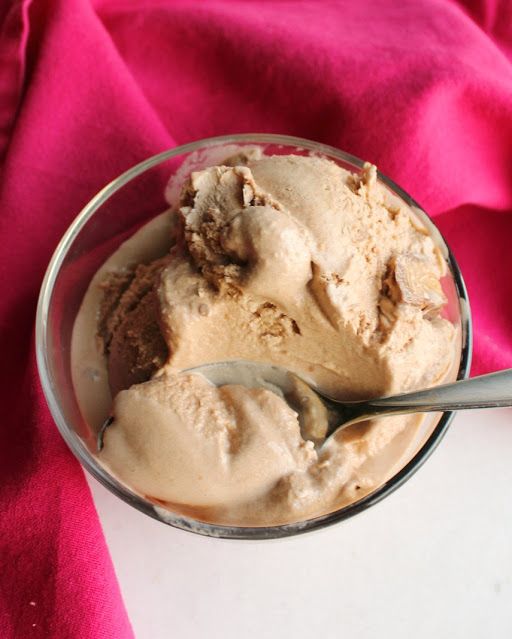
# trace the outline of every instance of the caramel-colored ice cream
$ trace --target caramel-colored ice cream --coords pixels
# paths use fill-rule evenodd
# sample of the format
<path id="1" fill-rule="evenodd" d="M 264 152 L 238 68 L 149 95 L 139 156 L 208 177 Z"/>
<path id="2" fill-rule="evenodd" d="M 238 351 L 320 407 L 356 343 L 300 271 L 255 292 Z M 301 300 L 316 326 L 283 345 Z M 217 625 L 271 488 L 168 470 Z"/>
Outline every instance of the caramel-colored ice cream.
<path id="1" fill-rule="evenodd" d="M 80 313 L 90 313 L 94 304 L 99 318 L 96 328 L 113 398 L 113 424 L 106 429 L 100 460 L 133 489 L 170 509 L 211 522 L 239 525 L 264 525 L 286 523 L 329 512 L 376 487 L 385 473 L 373 463 L 406 431 L 415 432 L 419 417 L 396 417 L 370 421 L 342 431 L 318 452 L 301 432 L 296 413 L 271 391 L 234 386 L 215 388 L 202 377 L 180 371 L 209 362 L 244 359 L 281 365 L 338 398 L 364 398 L 431 386 L 449 377 L 457 350 L 457 331 L 441 314 L 445 298 L 440 282 L 447 266 L 425 226 L 376 180 L 376 168 L 368 164 L 358 176 L 319 156 L 248 156 L 190 174 L 174 216 L 172 249 L 158 259 L 126 269 L 113 262 L 101 271 L 101 293 L 96 279 Z M 75 343 L 83 341 L 84 329 L 78 317 Z M 81 377 L 75 365 L 75 380 Z"/>

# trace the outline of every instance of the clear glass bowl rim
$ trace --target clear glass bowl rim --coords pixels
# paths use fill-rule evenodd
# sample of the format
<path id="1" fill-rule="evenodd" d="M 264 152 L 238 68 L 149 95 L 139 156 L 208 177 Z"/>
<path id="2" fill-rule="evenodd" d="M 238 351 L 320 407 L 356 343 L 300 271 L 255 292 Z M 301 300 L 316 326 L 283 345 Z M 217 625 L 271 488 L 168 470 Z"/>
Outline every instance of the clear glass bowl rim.
<path id="1" fill-rule="evenodd" d="M 323 528 L 346 519 L 379 502 L 407 481 L 425 462 L 439 444 L 454 417 L 454 412 L 444 412 L 431 434 L 421 448 L 401 470 L 376 490 L 359 500 L 326 515 L 291 524 L 265 527 L 242 527 L 211 524 L 170 513 L 164 517 L 156 511 L 153 504 L 131 491 L 110 475 L 96 460 L 67 423 L 58 401 L 48 353 L 48 318 L 54 287 L 62 265 L 70 248 L 84 226 L 104 202 L 132 179 L 158 164 L 171 158 L 207 147 L 212 147 L 222 144 L 268 144 L 292 146 L 331 156 L 361 168 L 365 161 L 331 146 L 302 138 L 286 135 L 249 133 L 213 137 L 195 141 L 157 154 L 137 164 L 109 183 L 94 196 L 76 217 L 63 236 L 52 256 L 42 283 L 37 306 L 35 334 L 37 365 L 44 394 L 51 414 L 61 435 L 72 452 L 86 470 L 111 492 L 140 511 L 162 522 L 177 528 L 198 534 L 217 538 L 255 540 L 287 537 Z M 459 300 L 463 300 L 464 305 L 460 305 L 462 333 L 462 347 L 458 379 L 466 379 L 469 375 L 472 355 L 473 337 L 471 315 L 467 290 L 459 267 L 447 243 L 439 232 L 447 252 L 447 259 L 454 281 Z M 395 183 L 379 171 L 378 178 L 411 206 L 418 209 L 435 224 L 421 206 Z"/>

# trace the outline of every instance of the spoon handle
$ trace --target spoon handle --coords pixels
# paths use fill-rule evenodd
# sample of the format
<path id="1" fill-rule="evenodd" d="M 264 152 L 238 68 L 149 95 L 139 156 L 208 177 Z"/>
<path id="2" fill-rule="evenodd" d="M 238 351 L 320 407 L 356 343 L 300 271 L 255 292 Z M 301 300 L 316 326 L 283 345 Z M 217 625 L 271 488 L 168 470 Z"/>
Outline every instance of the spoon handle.
<path id="1" fill-rule="evenodd" d="M 395 415 L 418 412 L 429 412 L 484 408 L 491 408 L 512 406 L 512 368 L 497 372 L 435 387 L 425 390 L 349 404 L 352 414 L 349 418 L 350 424 L 375 415 Z"/>

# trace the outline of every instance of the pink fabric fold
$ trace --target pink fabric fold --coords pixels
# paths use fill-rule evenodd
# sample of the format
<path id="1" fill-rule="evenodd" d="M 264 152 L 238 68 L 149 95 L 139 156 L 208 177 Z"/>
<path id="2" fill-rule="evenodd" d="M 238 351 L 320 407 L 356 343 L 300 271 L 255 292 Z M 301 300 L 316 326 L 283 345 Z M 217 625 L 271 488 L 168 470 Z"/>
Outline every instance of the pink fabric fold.
<path id="1" fill-rule="evenodd" d="M 47 410 L 36 372 L 33 343 L 34 314 L 39 286 L 53 249 L 76 214 L 104 184 L 135 163 L 170 146 L 213 135 L 250 131 L 287 133 L 326 142 L 372 162 L 404 188 L 434 216 L 462 267 L 471 297 L 475 331 L 475 373 L 512 366 L 512 4 L 505 0 L 457 3 L 446 0 L 301 1 L 215 0 L 209 2 L 158 0 L 10 0 L 0 8 L 0 231 L 2 295 L 0 301 L 3 417 L 0 428 L 0 637 L 125 638 L 132 634 L 95 509 L 81 470 L 61 439 Z"/>

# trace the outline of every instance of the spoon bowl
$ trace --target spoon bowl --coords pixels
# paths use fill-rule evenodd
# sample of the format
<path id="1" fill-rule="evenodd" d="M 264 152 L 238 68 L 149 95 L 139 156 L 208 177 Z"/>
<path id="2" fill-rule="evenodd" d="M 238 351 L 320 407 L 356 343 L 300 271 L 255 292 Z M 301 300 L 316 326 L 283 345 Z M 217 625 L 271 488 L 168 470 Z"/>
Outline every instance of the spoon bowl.
<path id="1" fill-rule="evenodd" d="M 386 397 L 354 401 L 336 400 L 323 394 L 313 385 L 284 368 L 270 364 L 241 360 L 206 364 L 183 372 L 200 374 L 216 386 L 237 384 L 252 388 L 264 388 L 273 392 L 285 400 L 298 414 L 303 436 L 320 446 L 335 433 L 350 425 L 372 418 L 421 412 L 432 412 L 512 406 L 512 368 L 497 372 L 430 388 Z"/>

